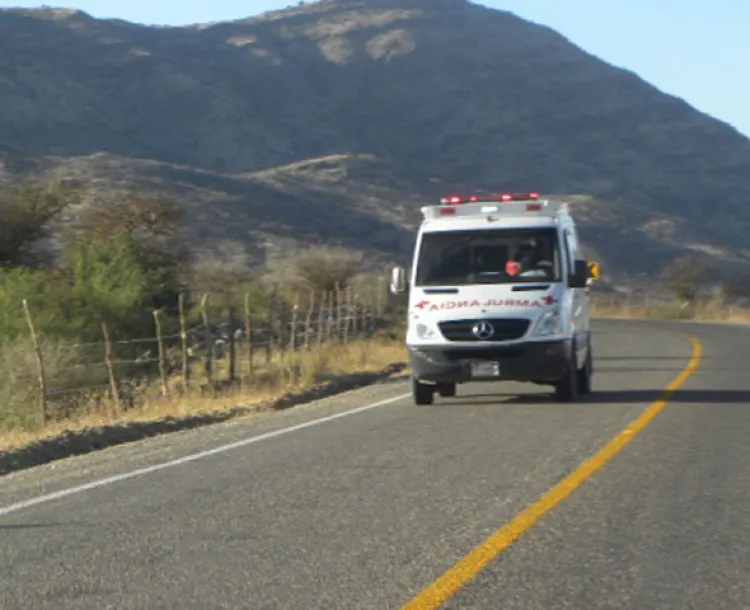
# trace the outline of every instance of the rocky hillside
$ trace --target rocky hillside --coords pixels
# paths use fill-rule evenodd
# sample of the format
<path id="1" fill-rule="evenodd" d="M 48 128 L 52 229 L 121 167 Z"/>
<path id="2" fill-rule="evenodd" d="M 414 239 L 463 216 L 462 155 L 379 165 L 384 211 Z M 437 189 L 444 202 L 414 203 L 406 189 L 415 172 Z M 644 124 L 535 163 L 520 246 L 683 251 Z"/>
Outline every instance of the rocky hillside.
<path id="1" fill-rule="evenodd" d="M 619 280 L 652 274 L 674 253 L 689 247 L 725 261 L 750 262 L 745 236 L 750 232 L 750 212 L 745 204 L 750 190 L 750 140 L 726 125 L 657 90 L 633 74 L 601 62 L 550 29 L 461 0 L 328 0 L 240 21 L 187 28 L 144 27 L 120 21 L 94 19 L 79 11 L 49 10 L 0 10 L 0 144 L 17 150 L 44 165 L 96 178 L 103 189 L 133 183 L 173 192 L 191 208 L 196 245 L 215 247 L 224 241 L 258 259 L 309 240 L 333 240 L 368 249 L 379 257 L 408 253 L 417 206 L 453 189 L 533 189 L 570 198 L 582 222 L 584 240 Z"/>
<path id="2" fill-rule="evenodd" d="M 86 193 L 79 207 L 67 210 L 55 227 L 54 235 L 63 236 L 76 227 L 84 208 L 134 192 L 162 195 L 180 203 L 186 213 L 184 233 L 201 257 L 233 264 L 254 264 L 281 260 L 305 245 L 335 244 L 352 250 L 365 252 L 369 270 L 381 269 L 395 258 L 408 256 L 419 220 L 419 207 L 427 202 L 422 192 L 412 184 L 393 178 L 396 172 L 388 161 L 369 155 L 338 155 L 308 160 L 267 170 L 232 175 L 147 159 L 134 159 L 103 153 L 70 157 L 32 157 L 0 148 L 0 182 L 25 176 L 84 187 Z"/>

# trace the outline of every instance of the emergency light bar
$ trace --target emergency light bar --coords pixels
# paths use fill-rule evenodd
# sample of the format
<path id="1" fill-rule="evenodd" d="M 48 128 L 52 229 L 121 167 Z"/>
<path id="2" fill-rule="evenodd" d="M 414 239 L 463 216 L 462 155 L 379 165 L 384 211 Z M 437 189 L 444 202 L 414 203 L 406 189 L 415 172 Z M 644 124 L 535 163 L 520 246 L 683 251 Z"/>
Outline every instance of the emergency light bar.
<path id="1" fill-rule="evenodd" d="M 529 196 L 515 200 L 486 200 L 483 196 L 480 201 L 459 204 L 451 203 L 438 206 L 425 206 L 421 208 L 422 213 L 425 220 L 433 220 L 443 217 L 466 217 L 475 216 L 496 217 L 500 216 L 504 217 L 513 216 L 519 217 L 552 216 L 563 210 L 567 209 L 567 204 L 559 201 L 540 200 L 530 200 Z"/>
<path id="2" fill-rule="evenodd" d="M 458 195 L 453 195 L 441 198 L 440 203 L 444 205 L 459 205 L 469 203 L 497 201 L 507 202 L 514 201 L 519 201 L 538 200 L 540 195 L 534 191 L 529 193 L 512 193 L 490 194 Z"/>

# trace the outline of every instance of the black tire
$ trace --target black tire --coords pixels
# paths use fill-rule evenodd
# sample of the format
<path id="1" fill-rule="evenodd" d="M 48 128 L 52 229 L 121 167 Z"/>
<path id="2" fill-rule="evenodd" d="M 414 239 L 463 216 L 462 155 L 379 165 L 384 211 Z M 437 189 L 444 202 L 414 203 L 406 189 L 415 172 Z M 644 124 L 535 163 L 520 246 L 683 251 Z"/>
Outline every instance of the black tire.
<path id="1" fill-rule="evenodd" d="M 416 405 L 428 405 L 433 404 L 435 387 L 432 385 L 422 383 L 415 379 L 412 380 L 413 388 L 413 397 Z"/>
<path id="2" fill-rule="evenodd" d="M 555 399 L 559 402 L 574 402 L 578 397 L 578 373 L 576 363 L 576 352 L 574 347 L 568 369 L 564 377 L 555 384 Z"/>
<path id="3" fill-rule="evenodd" d="M 588 345 L 586 361 L 582 369 L 577 372 L 577 379 L 578 391 L 581 395 L 590 394 L 592 387 L 591 380 L 593 373 L 593 356 L 590 339 L 587 341 Z"/>
<path id="4" fill-rule="evenodd" d="M 437 386 L 438 393 L 443 397 L 454 397 L 456 394 L 456 383 L 439 383 Z"/>

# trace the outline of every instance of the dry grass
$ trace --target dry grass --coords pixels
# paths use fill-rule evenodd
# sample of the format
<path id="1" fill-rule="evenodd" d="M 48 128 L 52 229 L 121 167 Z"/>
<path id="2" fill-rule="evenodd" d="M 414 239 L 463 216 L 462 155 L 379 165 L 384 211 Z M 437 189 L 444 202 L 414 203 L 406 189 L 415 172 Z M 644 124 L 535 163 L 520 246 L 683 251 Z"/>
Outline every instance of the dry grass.
<path id="1" fill-rule="evenodd" d="M 692 307 L 685 307 L 679 302 L 658 302 L 647 303 L 641 300 L 635 301 L 625 301 L 618 303 L 609 303 L 594 299 L 592 303 L 591 312 L 592 317 L 603 318 L 685 320 L 743 323 L 750 323 L 750 309 L 734 306 L 730 306 L 716 300 L 708 300 L 700 302 Z"/>
<path id="2" fill-rule="evenodd" d="M 184 427 L 228 420 L 310 400 L 344 380 L 379 373 L 396 364 L 406 366 L 407 356 L 403 340 L 384 335 L 367 340 L 357 340 L 346 344 L 330 343 L 308 352 L 275 353 L 268 363 L 263 356 L 255 362 L 253 378 L 234 384 L 220 384 L 213 390 L 203 382 L 199 365 L 192 369 L 193 381 L 189 392 L 184 390 L 180 376 L 168 379 L 169 394 L 164 397 L 160 381 L 137 388 L 133 407 L 118 410 L 108 397 L 93 395 L 79 402 L 74 410 L 57 409 L 55 418 L 44 425 L 35 424 L 38 401 L 29 387 L 30 377 L 7 387 L 24 388 L 22 396 L 4 396 L 5 404 L 22 403 L 26 411 L 25 416 L 3 421 L 6 428 L 0 428 L 0 455 L 54 443 L 59 439 L 58 445 L 76 444 L 70 440 L 96 431 L 86 444 L 99 446 L 124 442 L 118 435 L 133 441 L 134 435 L 151 436 L 165 422 L 164 430 L 179 429 L 181 423 L 194 422 Z M 592 301 L 592 316 L 600 318 L 643 319 L 677 319 L 750 323 L 750 309 L 726 306 L 719 300 L 706 300 L 691 308 L 681 307 L 679 303 L 637 300 L 611 301 L 595 295 Z M 226 361 L 215 361 L 214 379 L 227 379 Z M 5 371 L 32 369 L 27 353 L 18 367 L 7 366 Z M 246 374 L 249 364 L 238 354 L 237 373 Z M 57 346 L 66 359 L 73 357 Z M 55 353 L 50 345 L 46 353 Z"/>
<path id="3" fill-rule="evenodd" d="M 316 389 L 323 390 L 331 384 L 353 376 L 378 373 L 390 366 L 406 363 L 406 351 L 402 340 L 394 340 L 388 337 L 376 337 L 369 340 L 353 341 L 347 344 L 329 344 L 310 351 L 276 355 L 272 361 L 256 368 L 254 379 L 212 391 L 204 385 L 201 389 L 196 381 L 195 388 L 184 393 L 180 379 L 169 379 L 170 395 L 163 397 L 160 382 L 140 389 L 136 405 L 126 410 L 117 410 L 111 400 L 93 396 L 67 417 L 61 417 L 42 426 L 9 428 L 0 431 L 0 452 L 16 450 L 71 434 L 84 433 L 88 430 L 180 420 L 206 416 L 206 423 L 213 419 L 219 421 L 274 408 L 281 400 L 293 403 L 295 394 Z M 221 370 L 214 370 L 218 378 L 224 378 Z"/>

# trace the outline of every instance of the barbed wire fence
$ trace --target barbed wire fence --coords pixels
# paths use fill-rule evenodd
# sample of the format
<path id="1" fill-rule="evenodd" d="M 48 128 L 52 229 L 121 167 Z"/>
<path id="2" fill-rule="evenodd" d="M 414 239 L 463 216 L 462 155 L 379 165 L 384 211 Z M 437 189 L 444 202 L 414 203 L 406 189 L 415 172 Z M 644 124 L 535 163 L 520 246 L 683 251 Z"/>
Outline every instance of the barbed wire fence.
<path id="1" fill-rule="evenodd" d="M 612 292 L 598 292 L 595 287 L 590 293 L 593 312 L 610 313 L 641 317 L 690 318 L 724 321 L 750 322 L 750 304 L 747 299 L 738 298 L 730 300 L 708 293 L 702 295 L 693 302 L 680 300 L 668 294 L 649 292 L 616 293 Z"/>
<path id="2" fill-rule="evenodd" d="M 247 391 L 279 379 L 294 382 L 304 375 L 305 356 L 327 347 L 342 346 L 371 339 L 377 332 L 392 329 L 394 310 L 385 277 L 377 277 L 368 285 L 356 289 L 348 287 L 320 293 L 311 291 L 282 294 L 276 288 L 262 305 L 257 305 L 257 295 L 215 292 L 203 294 L 194 306 L 187 306 L 185 295 L 180 295 L 176 316 L 153 310 L 153 336 L 116 339 L 105 321 L 101 323 L 101 340 L 87 343 L 68 343 L 47 338 L 36 326 L 33 311 L 24 299 L 23 306 L 29 332 L 29 352 L 15 355 L 28 364 L 6 371 L 14 388 L 28 387 L 28 403 L 37 403 L 39 417 L 43 423 L 81 413 L 83 408 L 121 412 L 138 406 L 147 394 L 152 399 L 179 397 L 191 392 L 214 397 L 239 387 Z"/>
<path id="3" fill-rule="evenodd" d="M 274 381 L 298 382 L 305 373 L 305 355 L 327 347 L 366 340 L 381 331 L 401 340 L 406 319 L 406 295 L 390 296 L 387 275 L 377 275 L 363 285 L 324 292 L 302 291 L 281 293 L 279 288 L 263 296 L 265 301 L 259 302 L 256 294 L 218 291 L 203 294 L 189 304 L 186 295 L 180 295 L 175 312 L 152 311 L 153 331 L 150 336 L 117 338 L 105 322 L 100 322 L 100 340 L 77 344 L 49 337 L 36 326 L 33 309 L 22 300 L 29 336 L 22 349 L 3 353 L 6 384 L 0 391 L 0 400 L 7 402 L 14 391 L 13 400 L 35 410 L 34 420 L 45 423 L 81 414 L 86 408 L 114 414 L 137 407 L 146 399 L 159 400 L 193 393 L 213 397 L 233 392 L 236 387 L 248 392 Z M 600 292 L 593 286 L 590 293 L 593 312 L 634 317 L 696 317 L 695 310 L 667 295 L 646 292 L 629 294 Z M 732 303 L 704 300 L 700 314 L 703 318 L 750 322 L 750 309 L 744 302 Z"/>

